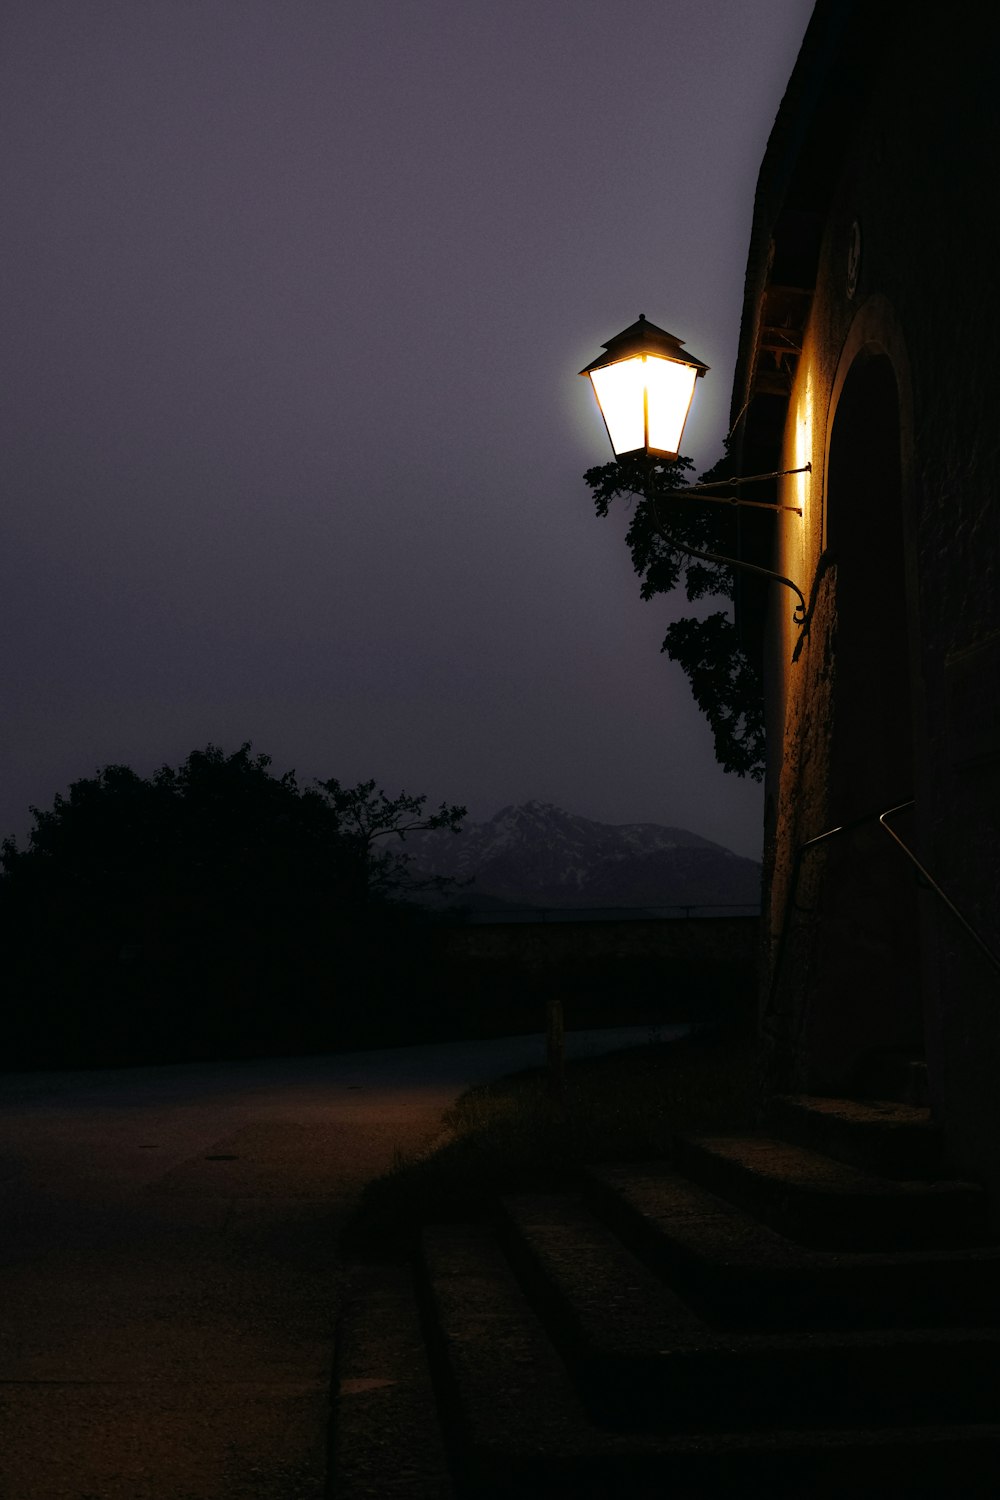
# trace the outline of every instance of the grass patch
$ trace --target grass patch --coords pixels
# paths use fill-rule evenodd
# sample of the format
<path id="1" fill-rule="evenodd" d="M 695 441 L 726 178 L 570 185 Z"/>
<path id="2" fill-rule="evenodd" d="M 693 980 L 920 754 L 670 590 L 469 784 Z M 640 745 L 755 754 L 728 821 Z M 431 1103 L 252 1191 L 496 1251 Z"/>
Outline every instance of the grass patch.
<path id="1" fill-rule="evenodd" d="M 752 1124 L 755 1102 L 754 1054 L 750 1043 L 709 1041 L 697 1035 L 677 1041 L 658 1043 L 567 1064 L 563 1099 L 558 1104 L 548 1096 L 546 1075 L 540 1069 L 514 1075 L 468 1090 L 443 1117 L 450 1138 L 431 1153 L 416 1157 L 400 1156 L 389 1173 L 367 1185 L 341 1245 L 348 1253 L 391 1254 L 408 1251 L 421 1223 L 476 1218 L 498 1193 L 547 1190 L 569 1181 L 586 1164 L 669 1154 L 674 1132 L 739 1130 Z"/>

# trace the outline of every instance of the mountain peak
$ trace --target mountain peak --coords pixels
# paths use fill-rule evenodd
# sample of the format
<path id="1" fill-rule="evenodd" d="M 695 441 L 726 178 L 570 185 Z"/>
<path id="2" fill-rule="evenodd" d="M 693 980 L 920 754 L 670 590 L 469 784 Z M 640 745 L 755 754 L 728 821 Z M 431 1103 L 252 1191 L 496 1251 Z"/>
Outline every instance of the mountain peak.
<path id="1" fill-rule="evenodd" d="M 525 803 L 507 805 L 494 815 L 488 822 L 495 823 L 527 814 L 535 816 L 554 814 L 560 816 L 566 816 L 564 812 L 553 804 L 536 799 L 531 799 Z"/>
<path id="2" fill-rule="evenodd" d="M 459 836 L 432 833 L 416 836 L 411 845 L 421 872 L 474 883 L 472 891 L 463 894 L 463 905 L 482 895 L 527 906 L 576 907 L 592 906 L 751 905 L 759 900 L 760 866 L 687 830 L 648 823 L 610 825 L 570 813 L 552 803 L 533 798 L 525 803 L 503 807 L 486 823 L 468 825 Z"/>

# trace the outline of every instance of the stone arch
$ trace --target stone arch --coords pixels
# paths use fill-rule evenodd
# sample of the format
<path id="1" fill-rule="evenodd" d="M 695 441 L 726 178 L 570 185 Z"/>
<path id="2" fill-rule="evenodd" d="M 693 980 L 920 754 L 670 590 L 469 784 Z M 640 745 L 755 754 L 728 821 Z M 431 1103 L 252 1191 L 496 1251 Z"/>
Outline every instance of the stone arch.
<path id="1" fill-rule="evenodd" d="M 877 814 L 914 795 L 915 778 L 909 592 L 907 582 L 908 413 L 893 359 L 882 341 L 871 337 L 870 312 L 866 337 L 850 340 L 832 395 L 828 433 L 824 525 L 827 556 L 834 571 L 833 677 L 828 770 L 829 824 L 845 824 Z M 896 1060 L 924 1055 L 917 894 L 910 867 L 874 821 L 832 842 L 826 854 L 805 1045 L 808 1087 L 818 1092 L 869 1094 L 886 1091 Z"/>
<path id="2" fill-rule="evenodd" d="M 838 822 L 846 822 L 912 797 L 914 782 L 910 655 L 906 582 L 898 387 L 888 355 L 869 346 L 853 362 L 832 415 L 826 481 L 826 540 L 828 556 L 836 568 L 836 616 L 833 721 L 830 754 L 830 806 Z"/>

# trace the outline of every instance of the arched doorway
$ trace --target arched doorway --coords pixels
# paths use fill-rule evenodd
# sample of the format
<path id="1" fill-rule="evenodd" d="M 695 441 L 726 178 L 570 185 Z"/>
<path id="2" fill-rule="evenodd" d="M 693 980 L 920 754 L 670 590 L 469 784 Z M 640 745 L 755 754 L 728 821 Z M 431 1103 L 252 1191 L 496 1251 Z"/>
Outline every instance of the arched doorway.
<path id="1" fill-rule="evenodd" d="M 883 353 L 862 352 L 851 366 L 833 416 L 827 478 L 827 552 L 836 570 L 832 713 L 829 748 L 829 823 L 841 825 L 868 818 L 862 827 L 831 842 L 826 854 L 806 1043 L 808 1086 L 818 1092 L 866 1094 L 885 1092 L 898 1060 L 923 1054 L 916 889 L 909 865 L 878 825 L 875 816 L 913 796 L 913 753 L 898 390 L 891 362 Z"/>

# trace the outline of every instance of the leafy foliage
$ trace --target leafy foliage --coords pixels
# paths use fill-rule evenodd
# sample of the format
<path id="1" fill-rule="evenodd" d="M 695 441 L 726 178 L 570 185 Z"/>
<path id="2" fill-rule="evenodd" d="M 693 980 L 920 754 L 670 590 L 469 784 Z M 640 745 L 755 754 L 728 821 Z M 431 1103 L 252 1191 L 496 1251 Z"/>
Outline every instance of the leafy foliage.
<path id="1" fill-rule="evenodd" d="M 468 811 L 465 806 L 441 803 L 436 813 L 424 814 L 426 796 L 415 797 L 402 792 L 393 800 L 371 780 L 346 789 L 336 778 L 318 783 L 337 817 L 340 835 L 355 851 L 364 869 L 367 889 L 380 897 L 396 896 L 431 886 L 438 888 L 453 883 L 446 876 L 416 880 L 410 867 L 411 857 L 397 849 L 375 851 L 375 840 L 391 837 L 403 844 L 408 833 L 427 830 L 447 830 L 457 834 Z"/>
<path id="2" fill-rule="evenodd" d="M 727 771 L 760 780 L 764 761 L 764 737 L 760 678 L 740 646 L 733 620 L 723 611 L 702 618 L 687 617 L 672 623 L 667 629 L 664 648 L 688 676 L 695 701 L 708 720 L 713 733 L 717 758 Z"/>
<path id="3" fill-rule="evenodd" d="M 34 822 L 25 851 L 12 839 L 3 840 L 0 864 L 7 878 L 22 877 L 29 865 L 36 876 L 62 886 L 113 886 L 122 896 L 148 878 L 205 889 L 273 883 L 273 876 L 324 882 L 345 865 L 345 850 L 337 843 L 338 821 L 319 793 L 299 790 L 293 771 L 277 779 L 270 774 L 267 755 L 252 756 L 247 743 L 228 758 L 214 745 L 192 753 L 177 770 L 165 765 L 147 780 L 125 765 L 110 765 L 72 784 L 67 797 L 57 793 L 50 811 L 32 807 Z"/>
<path id="4" fill-rule="evenodd" d="M 590 469 L 584 477 L 593 494 L 597 515 L 606 517 L 613 502 L 623 499 L 632 506 L 626 538 L 645 601 L 683 586 L 686 598 L 693 603 L 710 597 L 734 598 L 734 569 L 717 562 L 690 557 L 682 548 L 729 555 L 736 542 L 733 508 L 682 496 L 694 463 L 681 457 L 652 467 L 643 459 L 617 461 Z M 726 771 L 760 780 L 764 769 L 763 697 L 759 671 L 740 645 L 735 625 L 726 611 L 681 618 L 669 626 L 661 649 L 682 667 L 689 679 L 695 700 L 707 717 L 713 733 L 716 758 Z M 727 477 L 728 455 L 700 480 L 715 483 Z"/>
<path id="5" fill-rule="evenodd" d="M 75 783 L 46 810 L 32 808 L 34 823 L 24 849 L 12 838 L 0 845 L 0 924 L 8 1004 L 4 1025 L 7 1058 L 44 1064 L 252 1054 L 395 1036 L 431 968 L 432 922 L 426 913 L 406 905 L 407 861 L 374 852 L 374 841 L 423 826 L 457 827 L 465 810 L 454 806 L 424 817 L 424 797 L 388 797 L 370 781 L 348 789 L 335 780 L 300 789 L 294 772 L 273 776 L 269 758 L 244 745 L 231 756 L 214 746 L 192 752 L 183 764 L 143 778 L 126 765 L 110 765 Z M 424 1006 L 420 1035 L 433 1028 L 432 1007 Z"/>

